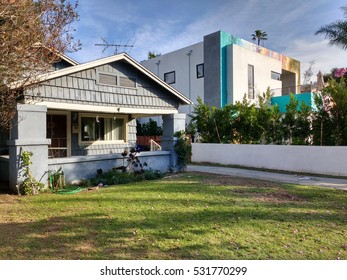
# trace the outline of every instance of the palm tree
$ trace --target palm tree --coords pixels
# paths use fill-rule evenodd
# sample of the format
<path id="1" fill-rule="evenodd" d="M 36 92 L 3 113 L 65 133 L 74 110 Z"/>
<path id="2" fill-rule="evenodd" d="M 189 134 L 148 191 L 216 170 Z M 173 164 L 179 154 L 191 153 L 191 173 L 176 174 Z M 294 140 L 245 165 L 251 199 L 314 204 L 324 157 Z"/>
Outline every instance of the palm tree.
<path id="1" fill-rule="evenodd" d="M 261 30 L 255 30 L 255 33 L 251 35 L 253 41 L 257 40 L 257 43 L 259 47 L 261 41 L 263 41 L 267 40 L 267 36 L 268 36 L 266 32 Z"/>
<path id="2" fill-rule="evenodd" d="M 343 10 L 345 20 L 338 20 L 332 23 L 323 26 L 314 34 L 316 35 L 321 34 L 325 34 L 325 38 L 329 39 L 330 40 L 329 44 L 337 46 L 340 47 L 345 50 L 347 50 L 347 6 L 341 7 L 342 12 Z"/>

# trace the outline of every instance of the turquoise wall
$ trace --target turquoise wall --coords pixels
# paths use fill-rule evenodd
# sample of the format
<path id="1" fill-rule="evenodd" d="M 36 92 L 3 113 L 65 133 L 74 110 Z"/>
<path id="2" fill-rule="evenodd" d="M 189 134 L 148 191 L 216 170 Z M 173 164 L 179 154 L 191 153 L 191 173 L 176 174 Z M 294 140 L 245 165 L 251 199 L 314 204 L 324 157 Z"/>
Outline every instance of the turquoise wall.
<path id="1" fill-rule="evenodd" d="M 231 35 L 225 32 L 221 31 L 220 34 L 220 49 L 221 47 L 220 54 L 220 63 L 221 75 L 220 80 L 221 90 L 220 95 L 221 93 L 221 102 L 220 106 L 223 107 L 227 104 L 228 104 L 228 100 L 227 95 L 228 97 L 227 86 L 227 82 L 228 78 L 227 73 L 227 46 L 231 44 L 232 43 L 231 36 Z"/>
<path id="2" fill-rule="evenodd" d="M 298 109 L 300 107 L 303 101 L 307 106 L 309 106 L 313 109 L 315 109 L 314 97 L 313 93 L 309 92 L 304 93 L 296 94 L 295 93 L 294 98 L 299 101 Z M 272 97 L 271 100 L 271 105 L 275 105 L 277 104 L 279 106 L 280 112 L 285 113 L 286 111 L 286 106 L 289 102 L 290 98 L 290 95 L 286 95 L 284 96 L 280 96 Z"/>

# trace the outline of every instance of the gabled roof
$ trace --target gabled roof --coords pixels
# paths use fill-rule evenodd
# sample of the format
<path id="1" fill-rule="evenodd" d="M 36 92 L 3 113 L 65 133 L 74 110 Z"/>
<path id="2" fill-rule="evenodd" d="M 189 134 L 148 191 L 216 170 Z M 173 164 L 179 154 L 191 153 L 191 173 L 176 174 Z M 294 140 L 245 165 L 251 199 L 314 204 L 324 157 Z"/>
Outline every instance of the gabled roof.
<path id="1" fill-rule="evenodd" d="M 79 63 L 70 57 L 64 54 L 57 53 L 58 56 L 63 60 L 67 62 L 73 66 L 75 66 L 79 64 Z"/>
<path id="2" fill-rule="evenodd" d="M 181 93 L 165 82 L 143 66 L 138 62 L 125 53 L 115 55 L 93 61 L 73 66 L 45 74 L 38 76 L 34 83 L 39 83 L 71 74 L 89 69 L 114 62 L 123 60 L 134 67 L 139 71 L 171 93 L 175 96 L 180 99 L 183 105 L 187 105 L 192 104 L 192 101 Z"/>

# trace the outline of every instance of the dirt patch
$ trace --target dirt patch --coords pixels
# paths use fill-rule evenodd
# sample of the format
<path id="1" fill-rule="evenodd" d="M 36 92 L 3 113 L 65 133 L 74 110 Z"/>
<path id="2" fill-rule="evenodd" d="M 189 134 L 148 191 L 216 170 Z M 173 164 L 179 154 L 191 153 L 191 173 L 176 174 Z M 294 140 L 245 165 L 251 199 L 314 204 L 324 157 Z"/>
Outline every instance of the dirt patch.
<path id="1" fill-rule="evenodd" d="M 261 202 L 277 203 L 300 202 L 304 202 L 303 198 L 291 194 L 282 189 L 280 184 L 273 182 L 264 180 L 260 180 L 248 178 L 235 177 L 231 176 L 210 174 L 212 175 L 210 177 L 203 180 L 203 183 L 209 185 L 215 185 L 236 186 L 231 192 L 232 193 L 242 194 L 243 196 L 250 197 Z"/>
<path id="2" fill-rule="evenodd" d="M 231 176 L 223 175 L 210 174 L 210 177 L 203 180 L 204 185 L 205 184 L 212 185 L 221 185 L 244 186 L 251 187 L 268 188 L 272 188 L 277 187 L 280 185 L 278 183 L 269 181 L 252 179 L 248 178 L 235 177 Z"/>
<path id="3" fill-rule="evenodd" d="M 282 191 L 278 191 L 280 192 L 270 193 L 248 193 L 246 194 L 252 197 L 252 198 L 257 200 L 260 201 L 272 203 L 278 203 L 299 202 L 304 202 L 305 200 L 301 198 L 287 193 Z"/>
<path id="4" fill-rule="evenodd" d="M 13 204 L 18 202 L 19 200 L 19 196 L 17 195 L 1 194 L 0 195 L 0 206 L 6 204 Z"/>

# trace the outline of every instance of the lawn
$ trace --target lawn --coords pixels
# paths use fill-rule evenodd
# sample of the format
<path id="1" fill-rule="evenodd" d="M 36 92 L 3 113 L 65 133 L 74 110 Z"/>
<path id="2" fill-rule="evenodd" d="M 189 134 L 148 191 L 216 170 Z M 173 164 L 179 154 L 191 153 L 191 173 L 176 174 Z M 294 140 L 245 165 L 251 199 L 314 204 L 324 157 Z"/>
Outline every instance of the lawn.
<path id="1" fill-rule="evenodd" d="M 347 192 L 339 190 L 283 184 L 199 173 L 185 173 L 154 181 L 148 181 L 102 188 L 68 195 L 56 194 L 44 194 L 37 196 L 15 196 L 0 194 L 0 259 L 342 259 L 347 260 Z"/>

